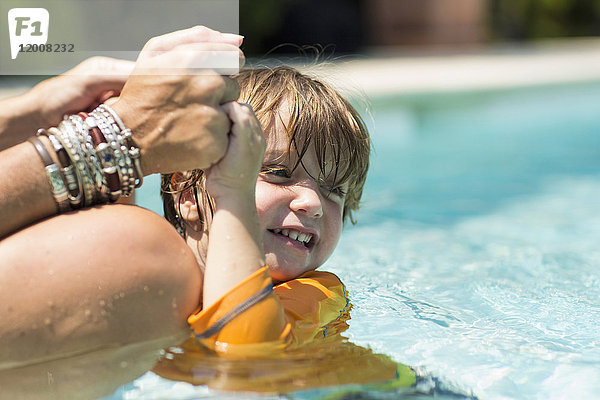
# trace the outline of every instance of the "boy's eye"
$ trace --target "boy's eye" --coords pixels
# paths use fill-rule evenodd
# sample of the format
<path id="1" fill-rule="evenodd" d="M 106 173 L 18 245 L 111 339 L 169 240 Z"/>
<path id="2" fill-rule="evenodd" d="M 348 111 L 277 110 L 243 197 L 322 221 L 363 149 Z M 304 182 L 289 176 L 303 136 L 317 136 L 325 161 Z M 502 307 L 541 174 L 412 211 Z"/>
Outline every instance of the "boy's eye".
<path id="1" fill-rule="evenodd" d="M 330 185 L 324 184 L 320 186 L 328 192 L 336 195 L 337 196 L 341 198 L 345 196 L 346 192 L 341 186 L 335 187 Z"/>
<path id="2" fill-rule="evenodd" d="M 291 175 L 288 169 L 283 167 L 263 167 L 261 171 L 259 172 L 262 174 L 267 174 L 279 177 L 285 178 L 289 178 L 292 176 Z"/>

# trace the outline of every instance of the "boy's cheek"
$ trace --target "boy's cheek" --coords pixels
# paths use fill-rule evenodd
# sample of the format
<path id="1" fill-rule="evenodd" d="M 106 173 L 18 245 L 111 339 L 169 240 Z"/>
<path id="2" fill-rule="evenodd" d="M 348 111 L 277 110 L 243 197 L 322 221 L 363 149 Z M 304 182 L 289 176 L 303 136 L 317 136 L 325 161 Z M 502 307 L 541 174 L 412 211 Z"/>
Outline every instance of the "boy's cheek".
<path id="1" fill-rule="evenodd" d="M 270 187 L 271 185 L 259 179 L 257 182 L 255 189 L 255 201 L 258 215 L 262 225 L 263 223 L 263 218 L 266 218 L 268 211 L 272 210 L 276 199 L 276 194 L 274 190 Z"/>

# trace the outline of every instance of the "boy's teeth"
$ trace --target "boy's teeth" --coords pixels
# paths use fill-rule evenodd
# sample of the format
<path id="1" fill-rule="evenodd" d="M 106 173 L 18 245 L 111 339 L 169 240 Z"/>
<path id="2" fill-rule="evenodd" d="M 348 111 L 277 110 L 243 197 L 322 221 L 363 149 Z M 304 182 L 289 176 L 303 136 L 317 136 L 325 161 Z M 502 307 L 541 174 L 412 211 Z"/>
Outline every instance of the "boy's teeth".
<path id="1" fill-rule="evenodd" d="M 311 240 L 312 236 L 311 234 L 303 233 L 294 230 L 284 229 L 273 229 L 274 234 L 280 234 L 289 238 L 295 240 L 304 244 L 306 244 Z"/>

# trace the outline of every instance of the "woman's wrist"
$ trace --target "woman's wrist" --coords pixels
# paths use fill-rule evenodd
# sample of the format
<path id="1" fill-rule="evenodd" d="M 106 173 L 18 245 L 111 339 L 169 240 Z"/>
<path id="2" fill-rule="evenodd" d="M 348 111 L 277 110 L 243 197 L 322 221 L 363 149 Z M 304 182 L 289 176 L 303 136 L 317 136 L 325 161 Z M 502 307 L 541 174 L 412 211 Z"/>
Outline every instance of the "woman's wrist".
<path id="1" fill-rule="evenodd" d="M 4 101 L 6 102 L 10 101 L 10 106 L 1 107 L 0 112 L 0 135 L 4 136 L 6 141 L 11 141 L 13 145 L 22 142 L 28 137 L 34 134 L 40 128 L 45 127 L 46 121 L 39 111 L 38 99 L 29 92 Z"/>
<path id="2" fill-rule="evenodd" d="M 119 117 L 127 128 L 129 128 L 132 133 L 132 141 L 140 150 L 140 159 L 143 176 L 146 176 L 158 172 L 153 168 L 154 164 L 154 160 L 152 158 L 152 154 L 149 152 L 145 141 L 141 140 L 139 133 L 142 129 L 144 122 L 139 115 L 135 113 L 130 105 L 121 99 L 120 98 L 110 105 L 110 106 Z"/>

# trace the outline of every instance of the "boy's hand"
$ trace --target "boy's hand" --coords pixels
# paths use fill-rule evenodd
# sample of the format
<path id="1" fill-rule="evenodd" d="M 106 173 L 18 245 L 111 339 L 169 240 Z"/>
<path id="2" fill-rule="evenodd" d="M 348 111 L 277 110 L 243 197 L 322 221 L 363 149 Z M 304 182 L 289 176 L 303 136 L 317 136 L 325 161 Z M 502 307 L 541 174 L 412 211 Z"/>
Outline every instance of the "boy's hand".
<path id="1" fill-rule="evenodd" d="M 215 200 L 222 196 L 235 195 L 244 192 L 253 194 L 257 179 L 262 163 L 265 150 L 265 140 L 260 123 L 256 117 L 250 105 L 236 102 L 224 103 L 222 107 L 232 123 L 227 150 L 223 158 L 218 162 L 205 171 L 207 182 L 207 190 Z"/>

